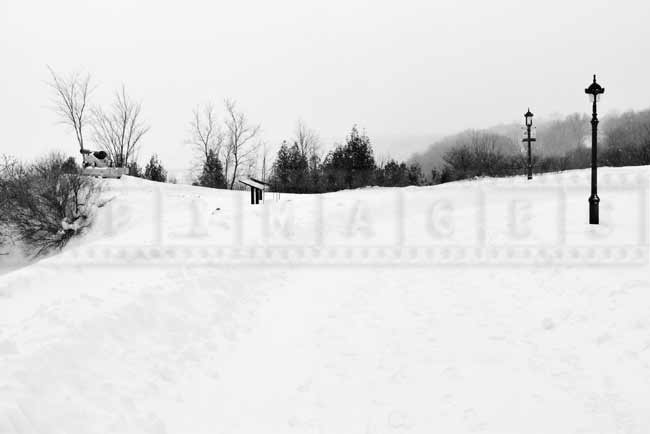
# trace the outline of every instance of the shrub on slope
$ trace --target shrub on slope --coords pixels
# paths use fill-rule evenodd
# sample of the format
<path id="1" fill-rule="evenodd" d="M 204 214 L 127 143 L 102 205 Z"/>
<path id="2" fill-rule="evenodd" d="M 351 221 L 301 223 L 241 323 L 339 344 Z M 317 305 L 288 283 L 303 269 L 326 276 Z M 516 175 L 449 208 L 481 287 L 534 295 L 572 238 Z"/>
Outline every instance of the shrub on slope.
<path id="1" fill-rule="evenodd" d="M 62 247 L 73 237 L 89 226 L 91 222 L 91 213 L 99 193 L 98 186 L 93 179 L 81 175 L 78 167 L 59 154 L 52 154 L 32 164 L 25 165 L 12 158 L 4 157 L 0 169 L 0 231 L 4 236 L 5 242 L 11 238 L 17 239 L 30 249 L 30 253 L 37 256 Z"/>

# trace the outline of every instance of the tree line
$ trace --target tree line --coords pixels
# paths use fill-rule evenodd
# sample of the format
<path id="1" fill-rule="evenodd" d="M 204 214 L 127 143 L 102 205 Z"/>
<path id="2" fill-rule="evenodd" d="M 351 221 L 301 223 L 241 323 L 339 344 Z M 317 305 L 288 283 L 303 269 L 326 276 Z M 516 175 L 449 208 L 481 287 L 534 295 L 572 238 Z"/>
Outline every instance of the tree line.
<path id="1" fill-rule="evenodd" d="M 143 169 L 137 162 L 142 138 L 151 129 L 143 120 L 141 103 L 130 97 L 124 85 L 114 93 L 113 103 L 105 107 L 92 102 L 96 87 L 90 75 L 77 73 L 62 75 L 49 68 L 50 76 L 49 85 L 53 92 L 53 108 L 60 122 L 72 130 L 80 151 L 88 150 L 89 144 L 106 152 L 113 166 L 128 168 L 128 174 L 162 182 L 173 180 L 169 178 L 158 156 L 154 154 Z M 198 157 L 197 163 L 200 173 L 194 183 L 201 185 L 222 188 L 234 188 L 236 180 L 242 171 L 250 172 L 255 164 L 258 155 L 260 126 L 251 122 L 243 111 L 239 109 L 235 101 L 227 99 L 224 103 L 225 113 L 224 121 L 220 123 L 214 104 L 208 104 L 194 110 L 186 142 L 192 145 Z"/>
<path id="2" fill-rule="evenodd" d="M 268 183 L 274 191 L 296 193 L 318 193 L 371 186 L 400 187 L 411 185 L 430 185 L 483 176 L 498 177 L 525 174 L 527 163 L 527 149 L 523 147 L 521 126 L 513 124 L 499 126 L 485 130 L 468 130 L 441 139 L 424 152 L 403 163 L 390 159 L 378 161 L 374 154 L 370 137 L 354 125 L 344 141 L 325 153 L 317 132 L 299 121 L 292 138 L 281 143 L 275 156 L 269 159 L 267 148 L 260 140 L 260 125 L 250 121 L 233 100 L 225 100 L 221 116 L 213 103 L 194 108 L 189 124 L 186 142 L 195 153 L 194 185 L 234 189 L 241 175 L 255 176 Z M 53 153 L 32 163 L 24 163 L 7 156 L 0 157 L 0 248 L 19 240 L 37 255 L 61 247 L 90 225 L 95 208 L 102 206 L 97 183 L 91 178 L 82 176 L 82 171 L 75 158 Z M 160 182 L 174 182 L 157 155 L 152 155 L 144 167 L 139 166 L 137 160 L 140 143 L 150 127 L 142 120 L 142 105 L 127 95 L 124 85 L 114 95 L 113 103 L 107 107 L 93 105 L 90 98 L 94 89 L 89 76 L 74 74 L 64 77 L 50 70 L 55 109 L 61 121 L 71 128 L 80 150 L 87 150 L 89 142 L 105 151 L 116 166 L 128 168 L 128 174 Z M 537 123 L 537 140 L 533 148 L 533 168 L 535 172 L 551 172 L 590 167 L 591 160 L 589 116 L 573 114 L 565 117 Z M 599 129 L 599 165 L 606 166 L 650 165 L 650 110 L 604 116 Z"/>
<path id="3" fill-rule="evenodd" d="M 521 126 L 512 124 L 484 130 L 469 130 L 441 139 L 426 151 L 411 158 L 410 162 L 419 163 L 426 168 L 428 185 L 483 176 L 499 177 L 523 174 L 527 167 L 527 148 L 521 140 L 523 136 Z M 541 123 L 537 130 L 537 141 L 533 143 L 532 154 L 533 172 L 542 173 L 587 168 L 591 166 L 591 126 L 587 115 L 572 114 L 563 118 Z M 600 166 L 650 165 L 650 110 L 609 115 L 604 118 L 599 127 L 599 139 L 598 160 Z"/>
<path id="4" fill-rule="evenodd" d="M 371 185 L 392 186 L 420 185 L 425 181 L 418 164 L 399 163 L 393 160 L 377 163 L 369 137 L 354 125 L 344 144 L 338 145 L 322 158 L 318 152 L 319 148 L 315 133 L 299 123 L 295 140 L 291 146 L 286 141 L 282 143 L 272 166 L 269 181 L 271 188 L 275 191 L 295 193 L 317 193 L 362 187 Z M 304 137 L 311 137 L 306 146 L 300 139 Z"/>
<path id="5" fill-rule="evenodd" d="M 237 187 L 236 180 L 243 175 L 259 177 L 277 191 L 300 193 L 318 193 L 371 185 L 392 186 L 435 184 L 481 176 L 509 176 L 524 173 L 527 165 L 526 149 L 522 145 L 522 126 L 513 122 L 484 130 L 468 130 L 439 140 L 424 152 L 415 155 L 405 163 L 392 160 L 376 161 L 368 135 L 354 126 L 343 142 L 328 152 L 322 152 L 318 134 L 302 122 L 298 122 L 292 138 L 281 143 L 273 159 L 267 162 L 267 148 L 260 138 L 261 125 L 251 121 L 234 100 L 225 99 L 221 113 L 213 102 L 195 108 L 192 113 L 185 142 L 194 150 L 193 184 L 207 187 L 232 189 Z M 152 155 L 145 167 L 141 168 L 137 161 L 140 142 L 150 128 L 142 119 L 142 105 L 128 96 L 124 86 L 115 92 L 113 103 L 106 108 L 90 103 L 94 87 L 89 75 L 72 74 L 63 77 L 50 69 L 55 109 L 61 121 L 72 128 L 81 151 L 90 142 L 106 151 L 116 166 L 128 168 L 128 174 L 162 182 L 171 180 L 157 155 Z M 589 115 L 575 113 L 570 115 L 535 123 L 537 141 L 533 146 L 533 170 L 538 173 L 590 167 L 589 134 Z M 601 150 L 599 160 L 602 165 L 626 165 L 649 164 L 650 110 L 606 116 L 601 124 Z"/>
<path id="6" fill-rule="evenodd" d="M 282 143 L 273 161 L 267 162 L 268 153 L 260 138 L 261 125 L 251 121 L 234 100 L 225 99 L 221 114 L 213 102 L 198 106 L 193 110 L 185 143 L 191 146 L 194 153 L 194 185 L 216 188 L 237 188 L 236 181 L 242 175 L 258 175 L 279 191 L 307 193 L 323 192 L 368 185 L 397 186 L 421 184 L 426 180 L 417 164 L 408 164 L 392 160 L 376 163 L 369 137 L 354 127 L 343 144 L 323 155 L 320 148 L 321 144 L 317 133 L 299 121 L 293 139 Z M 49 83 L 54 92 L 54 107 L 61 122 L 72 129 L 80 150 L 87 149 L 89 143 L 105 151 L 115 166 L 128 168 L 129 175 L 162 182 L 170 181 L 167 172 L 158 156 L 153 154 L 144 169 L 137 162 L 141 140 L 150 128 L 142 119 L 142 104 L 129 97 L 124 86 L 115 92 L 112 104 L 106 108 L 92 103 L 95 87 L 90 75 L 72 74 L 66 76 L 58 74 L 50 68 L 51 79 Z"/>

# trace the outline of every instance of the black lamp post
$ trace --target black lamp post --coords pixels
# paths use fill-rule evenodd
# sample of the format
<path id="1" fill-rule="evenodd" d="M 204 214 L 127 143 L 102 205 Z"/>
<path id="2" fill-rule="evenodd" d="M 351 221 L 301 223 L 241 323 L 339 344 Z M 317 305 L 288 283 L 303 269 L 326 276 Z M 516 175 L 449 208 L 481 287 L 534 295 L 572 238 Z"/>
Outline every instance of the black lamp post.
<path id="1" fill-rule="evenodd" d="M 592 156 L 591 169 L 591 194 L 589 200 L 589 224 L 599 224 L 599 204 L 600 200 L 597 193 L 597 128 L 599 122 L 597 116 L 597 103 L 600 99 L 600 96 L 604 93 L 605 89 L 596 82 L 596 75 L 594 74 L 593 82 L 589 87 L 585 89 L 585 93 L 588 94 L 592 104 L 592 118 L 591 122 L 592 128 L 592 147 L 591 152 Z"/>
<path id="2" fill-rule="evenodd" d="M 524 115 L 525 119 L 525 123 L 527 130 L 527 137 L 521 140 L 528 143 L 528 179 L 531 180 L 532 178 L 532 160 L 531 147 L 531 143 L 537 140 L 531 137 L 531 132 L 533 113 L 530 112 L 530 108 Z"/>

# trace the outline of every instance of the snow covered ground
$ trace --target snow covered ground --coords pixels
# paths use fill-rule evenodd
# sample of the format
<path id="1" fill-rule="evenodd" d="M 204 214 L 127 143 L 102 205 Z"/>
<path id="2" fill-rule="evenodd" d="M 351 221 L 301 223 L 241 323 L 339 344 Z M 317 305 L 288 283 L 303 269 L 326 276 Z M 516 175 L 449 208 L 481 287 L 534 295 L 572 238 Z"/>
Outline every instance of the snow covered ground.
<path id="1" fill-rule="evenodd" d="M 248 193 L 155 183 L 127 177 L 105 182 L 110 205 L 101 209 L 92 231 L 57 255 L 0 276 L 0 433 L 399 433 L 647 433 L 650 429 L 650 271 L 648 248 L 650 167 L 600 170 L 601 226 L 587 225 L 588 171 L 521 178 L 467 181 L 432 187 L 394 189 L 372 188 L 321 195 L 285 195 L 259 206 L 248 205 Z"/>

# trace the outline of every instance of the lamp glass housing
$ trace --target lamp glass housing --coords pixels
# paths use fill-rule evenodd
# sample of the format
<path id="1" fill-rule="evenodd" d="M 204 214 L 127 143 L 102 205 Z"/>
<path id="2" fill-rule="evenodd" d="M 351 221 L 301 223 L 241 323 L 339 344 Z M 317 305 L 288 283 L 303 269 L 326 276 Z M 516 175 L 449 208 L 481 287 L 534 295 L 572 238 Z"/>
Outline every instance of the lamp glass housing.
<path id="1" fill-rule="evenodd" d="M 594 103 L 594 97 L 596 101 L 598 104 L 601 100 L 603 94 L 596 94 L 598 95 L 591 94 L 587 94 L 588 98 L 590 103 Z"/>
<path id="2" fill-rule="evenodd" d="M 532 126 L 532 124 L 533 114 L 532 114 L 529 109 L 524 115 L 525 119 L 525 125 L 528 127 Z"/>

